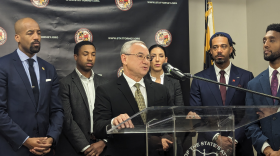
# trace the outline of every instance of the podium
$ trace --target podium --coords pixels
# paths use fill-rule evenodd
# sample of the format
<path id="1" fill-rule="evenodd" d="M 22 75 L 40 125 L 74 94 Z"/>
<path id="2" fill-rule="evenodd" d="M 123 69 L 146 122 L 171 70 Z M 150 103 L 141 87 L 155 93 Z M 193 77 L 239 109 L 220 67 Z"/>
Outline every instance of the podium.
<path id="1" fill-rule="evenodd" d="M 134 134 L 138 134 L 140 133 L 145 134 L 146 140 L 145 144 L 146 150 L 146 156 L 215 156 L 235 156 L 235 143 L 238 143 L 235 136 L 236 131 L 244 133 L 245 128 L 250 125 L 271 115 L 278 114 L 278 110 L 279 106 L 214 106 L 216 107 L 209 106 L 197 107 L 185 106 L 183 107 L 175 106 L 173 107 L 149 107 L 137 113 L 122 123 L 107 130 L 107 135 Z M 146 121 L 143 120 L 143 123 L 134 124 L 134 128 L 129 128 L 117 129 L 120 125 L 129 120 L 133 121 L 136 118 L 141 118 L 141 115 L 146 117 Z M 187 147 L 184 143 L 184 139 L 188 136 L 192 136 L 198 134 L 198 140 Z M 219 134 L 225 136 L 228 141 L 219 140 Z"/>

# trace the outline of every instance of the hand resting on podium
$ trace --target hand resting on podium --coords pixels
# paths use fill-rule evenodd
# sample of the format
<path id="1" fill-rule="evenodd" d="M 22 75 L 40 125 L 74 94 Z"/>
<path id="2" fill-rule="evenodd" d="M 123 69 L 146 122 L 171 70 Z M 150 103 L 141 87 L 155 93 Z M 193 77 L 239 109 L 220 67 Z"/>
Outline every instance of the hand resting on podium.
<path id="1" fill-rule="evenodd" d="M 120 114 L 120 115 L 114 118 L 113 121 L 113 125 L 116 126 L 129 118 L 131 118 L 126 114 Z M 123 125 L 122 123 L 118 128 L 118 129 L 127 128 L 134 128 L 134 126 L 131 120 L 126 121 Z"/>

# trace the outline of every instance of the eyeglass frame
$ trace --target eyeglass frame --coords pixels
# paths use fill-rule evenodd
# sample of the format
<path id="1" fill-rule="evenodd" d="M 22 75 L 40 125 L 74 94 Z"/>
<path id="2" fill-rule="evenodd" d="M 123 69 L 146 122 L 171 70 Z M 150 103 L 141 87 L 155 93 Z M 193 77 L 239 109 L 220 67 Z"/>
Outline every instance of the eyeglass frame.
<path id="1" fill-rule="evenodd" d="M 144 56 L 145 57 L 140 57 L 138 56 L 139 54 L 144 55 L 143 53 L 139 52 L 136 54 L 123 54 L 126 55 L 133 55 L 137 56 L 138 59 L 142 60 L 146 59 L 145 58 L 149 61 L 152 61 L 153 59 L 154 58 L 150 55 Z M 150 57 L 150 59 L 149 59 L 146 57 Z"/>

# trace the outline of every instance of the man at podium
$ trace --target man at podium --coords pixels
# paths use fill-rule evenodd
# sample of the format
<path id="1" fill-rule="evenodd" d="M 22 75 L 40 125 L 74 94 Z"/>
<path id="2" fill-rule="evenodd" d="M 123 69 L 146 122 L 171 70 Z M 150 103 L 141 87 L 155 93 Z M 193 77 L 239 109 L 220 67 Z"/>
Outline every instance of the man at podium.
<path id="1" fill-rule="evenodd" d="M 124 44 L 121 49 L 120 55 L 124 70 L 123 75 L 116 80 L 104 85 L 98 86 L 96 93 L 96 99 L 94 113 L 94 132 L 96 137 L 100 139 L 108 139 L 106 151 L 101 155 L 112 156 L 146 156 L 146 139 L 145 134 L 117 134 L 108 137 L 106 130 L 109 130 L 111 126 L 115 126 L 126 120 L 131 116 L 148 107 L 153 106 L 167 106 L 172 104 L 168 90 L 165 86 L 162 85 L 143 78 L 149 70 L 151 57 L 145 43 L 141 41 L 132 40 L 125 43 Z M 133 119 L 118 127 L 119 129 L 124 128 L 134 128 L 134 125 L 143 125 L 148 122 L 146 114 L 142 114 L 142 115 Z"/>

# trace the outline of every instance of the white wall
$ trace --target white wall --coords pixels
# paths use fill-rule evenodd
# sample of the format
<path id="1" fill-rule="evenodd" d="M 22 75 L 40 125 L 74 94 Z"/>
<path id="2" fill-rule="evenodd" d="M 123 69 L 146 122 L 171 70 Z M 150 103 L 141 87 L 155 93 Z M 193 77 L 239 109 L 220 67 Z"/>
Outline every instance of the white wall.
<path id="1" fill-rule="evenodd" d="M 272 23 L 280 23 L 280 11 L 279 7 L 280 5 L 280 1 L 278 0 L 247 0 L 247 21 L 248 43 L 248 53 L 249 59 L 248 57 L 249 70 L 253 72 L 254 76 L 256 76 L 268 67 L 268 62 L 263 59 L 263 47 L 262 38 L 264 37 L 267 26 Z"/>

